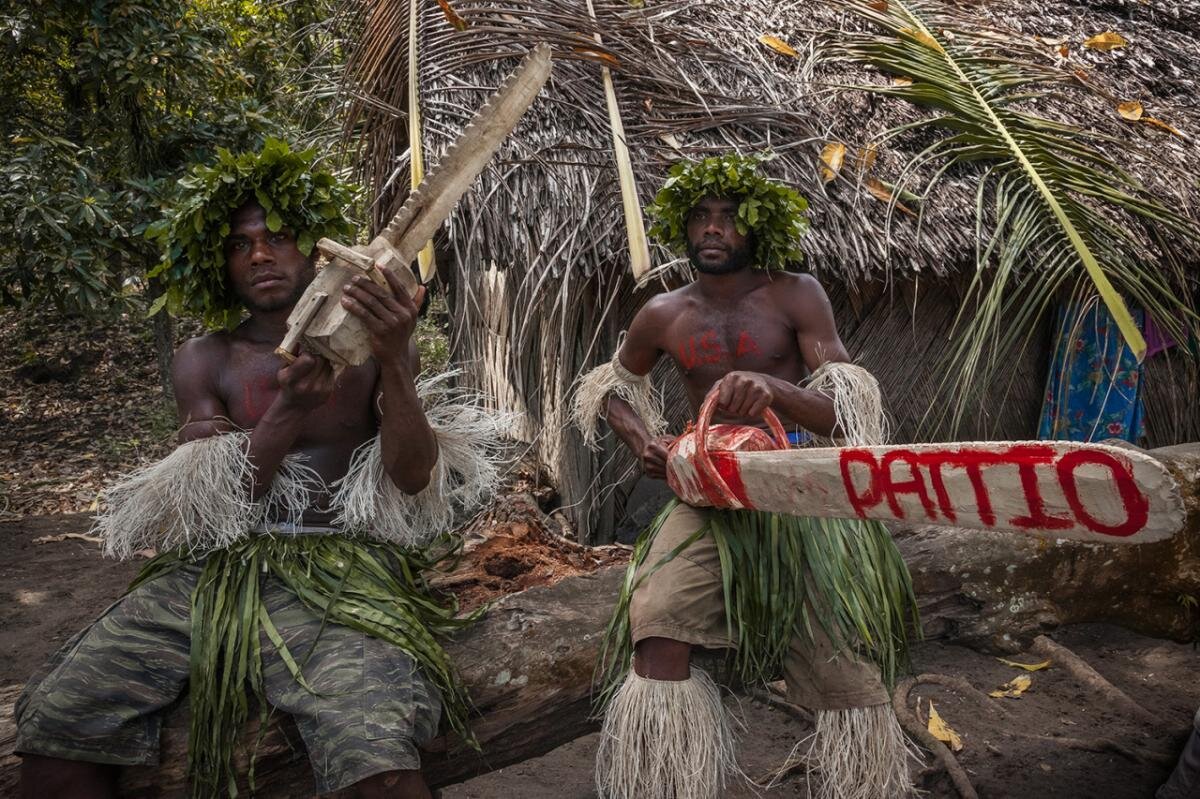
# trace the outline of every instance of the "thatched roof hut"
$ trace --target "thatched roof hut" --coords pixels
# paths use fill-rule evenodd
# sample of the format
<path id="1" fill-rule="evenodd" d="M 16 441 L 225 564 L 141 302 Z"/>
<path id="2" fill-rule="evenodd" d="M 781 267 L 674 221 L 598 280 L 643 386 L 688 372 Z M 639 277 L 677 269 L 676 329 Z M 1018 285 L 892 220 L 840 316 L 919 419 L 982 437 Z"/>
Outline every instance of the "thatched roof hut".
<path id="1" fill-rule="evenodd" d="M 805 266 L 825 284 L 850 353 L 880 378 L 899 439 L 1033 437 L 1044 389 L 1051 340 L 1043 312 L 1030 345 L 997 354 L 1004 367 L 957 429 L 920 423 L 933 402 L 946 402 L 936 370 L 977 263 L 977 188 L 986 165 L 954 167 L 926 194 L 922 188 L 942 164 L 927 161 L 904 178 L 906 165 L 930 143 L 923 131 L 883 138 L 886 132 L 930 113 L 901 100 L 842 87 L 847 84 L 887 84 L 895 78 L 845 57 L 843 45 L 867 27 L 846 2 L 643 0 L 598 0 L 593 21 L 586 0 L 553 2 L 450 0 L 466 27 L 458 31 L 439 0 L 419 0 L 420 90 L 428 162 L 433 162 L 532 42 L 550 41 L 558 59 L 547 89 L 447 225 L 440 268 L 450 296 L 454 355 L 470 367 L 470 379 L 525 416 L 522 435 L 535 444 L 582 538 L 608 535 L 623 510 L 623 494 L 590 490 L 619 482 L 632 462 L 612 443 L 599 455 L 586 451 L 563 415 L 576 376 L 612 354 L 619 333 L 650 294 L 688 279 L 687 266 L 662 249 L 653 251 L 657 270 L 641 288 L 632 279 L 600 66 L 611 66 L 641 199 L 649 201 L 673 161 L 731 150 L 775 152 L 768 171 L 796 186 L 810 200 L 811 232 L 804 238 Z M 1200 184 L 1194 178 L 1200 122 L 1194 54 L 1200 51 L 1200 13 L 1195 4 L 1170 0 L 1097 4 L 1068 0 L 1006 0 L 963 9 L 932 3 L 916 7 L 933 15 L 967 15 L 983 43 L 1062 79 L 1033 112 L 1080 126 L 1106 141 L 1109 154 L 1167 206 L 1194 220 L 1200 217 Z M 408 47 L 408 3 L 368 3 L 351 73 L 357 86 L 351 137 L 363 148 L 364 178 L 375 198 L 376 222 L 387 217 L 407 193 L 408 146 L 405 117 Z M 1148 431 L 1152 446 L 1200 438 L 1194 361 L 1161 355 L 1147 367 Z M 1136 241 L 1139 262 L 1156 274 L 1174 274 L 1200 263 L 1193 238 L 1168 242 L 1147 233 Z M 829 142 L 846 143 L 848 153 L 838 174 L 828 181 L 820 155 Z M 1083 48 L 1082 41 L 1102 31 L 1119 32 L 1128 45 L 1110 52 Z M 1169 127 L 1132 123 L 1118 115 L 1116 104 L 1139 99 L 1145 113 Z M 673 408 L 683 410 L 682 394 L 658 375 Z M 794 49 L 790 54 L 763 44 L 760 36 L 773 35 Z M 1179 294 L 1196 291 L 1183 280 Z"/>

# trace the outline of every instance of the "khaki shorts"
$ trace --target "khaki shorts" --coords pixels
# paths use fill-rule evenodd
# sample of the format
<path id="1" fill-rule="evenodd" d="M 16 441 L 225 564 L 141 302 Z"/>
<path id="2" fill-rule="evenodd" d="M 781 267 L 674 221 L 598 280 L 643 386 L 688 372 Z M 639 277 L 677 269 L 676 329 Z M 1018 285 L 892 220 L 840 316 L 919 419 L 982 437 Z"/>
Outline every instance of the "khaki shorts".
<path id="1" fill-rule="evenodd" d="M 635 588 L 630 605 L 630 626 L 634 644 L 648 637 L 663 637 L 710 649 L 734 648 L 727 624 L 718 551 L 710 536 L 704 535 L 667 563 L 655 570 Z M 811 634 L 794 634 L 783 667 L 790 702 L 813 709 L 834 710 L 882 704 L 890 701 L 876 666 L 850 651 L 837 651 L 819 623 L 810 618 Z M 706 511 L 681 503 L 674 508 L 651 543 L 650 551 L 634 580 L 655 568 L 655 564 L 706 524 Z"/>
<path id="2" fill-rule="evenodd" d="M 112 605 L 98 620 L 66 644 L 53 658 L 40 677 L 30 681 L 16 705 L 17 752 L 116 765 L 156 765 L 162 714 L 185 695 L 189 673 L 191 599 L 202 565 L 186 565 L 136 588 Z M 319 794 L 338 791 L 379 772 L 419 769 L 418 745 L 436 734 L 441 708 L 439 692 L 420 675 L 409 655 L 390 644 L 338 624 L 327 624 L 270 574 L 261 576 L 261 595 L 270 618 L 302 670 L 312 692 L 297 683 L 266 634 L 261 635 L 264 693 L 271 707 L 293 716 L 307 749 Z"/>

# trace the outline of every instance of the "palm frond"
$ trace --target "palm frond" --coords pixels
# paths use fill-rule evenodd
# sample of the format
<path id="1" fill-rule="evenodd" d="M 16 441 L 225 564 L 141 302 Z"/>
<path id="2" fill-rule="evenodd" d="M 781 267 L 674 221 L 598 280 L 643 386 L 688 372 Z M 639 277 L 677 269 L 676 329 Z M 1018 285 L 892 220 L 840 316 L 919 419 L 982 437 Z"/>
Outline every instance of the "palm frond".
<path id="1" fill-rule="evenodd" d="M 951 407 L 955 427 L 968 409 L 972 385 L 988 385 L 1001 364 L 996 355 L 1026 344 L 1053 300 L 1063 292 L 1099 294 L 1135 356 L 1141 361 L 1147 345 L 1123 298 L 1128 297 L 1186 341 L 1185 328 L 1197 322 L 1186 279 L 1168 251 L 1177 246 L 1196 247 L 1200 234 L 1193 222 L 1165 206 L 1104 151 L 1122 147 L 1119 142 L 1068 123 L 1035 114 L 1039 103 L 1072 77 L 1066 71 L 1033 61 L 1034 53 L 1014 36 L 977 28 L 950 7 L 912 0 L 890 0 L 885 9 L 853 0 L 841 5 L 868 23 L 868 31 L 848 35 L 838 49 L 850 58 L 911 81 L 855 87 L 910 102 L 934 113 L 889 134 L 920 135 L 933 139 L 904 168 L 910 178 L 928 161 L 942 162 L 918 194 L 931 197 L 949 170 L 982 167 L 976 197 L 977 239 L 976 270 L 952 337 L 943 389 L 953 389 L 958 399 Z M 1147 261 L 1158 261 L 1164 269 L 1147 269 Z M 895 195 L 908 188 L 902 181 Z"/>

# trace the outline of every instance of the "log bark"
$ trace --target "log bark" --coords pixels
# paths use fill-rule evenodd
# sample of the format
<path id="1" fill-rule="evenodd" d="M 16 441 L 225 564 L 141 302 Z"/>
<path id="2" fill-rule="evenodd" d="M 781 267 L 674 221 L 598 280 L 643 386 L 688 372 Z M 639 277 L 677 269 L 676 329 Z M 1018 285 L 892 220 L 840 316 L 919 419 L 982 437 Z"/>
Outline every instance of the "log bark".
<path id="1" fill-rule="evenodd" d="M 1151 450 L 1166 465 L 1179 482 L 1188 516 L 1184 530 L 1169 540 L 1137 546 L 1105 546 L 1066 541 L 1048 541 L 982 531 L 928 526 L 898 532 L 898 545 L 912 574 L 927 637 L 951 639 L 989 651 L 1018 652 L 1027 647 L 1038 634 L 1066 624 L 1099 621 L 1112 622 L 1147 635 L 1181 641 L 1195 640 L 1200 629 L 1200 613 L 1195 605 L 1200 598 L 1200 443 Z"/>
<path id="2" fill-rule="evenodd" d="M 1186 531 L 1166 542 L 1126 547 L 1032 540 L 1015 535 L 936 527 L 898 531 L 898 544 L 912 572 L 926 636 L 954 640 L 993 651 L 1020 652 L 1039 634 L 1062 624 L 1096 621 L 1113 622 L 1145 634 L 1179 640 L 1194 639 L 1199 616 L 1185 598 L 1200 596 L 1200 444 L 1154 452 L 1170 463 L 1184 487 L 1189 515 Z M 591 712 L 591 677 L 623 568 L 616 566 L 505 597 L 476 625 L 447 647 L 474 699 L 478 717 L 473 727 L 484 750 L 478 754 L 457 741 L 439 739 L 423 761 L 430 784 L 441 787 L 541 754 L 596 728 Z M 257 770 L 259 796 L 293 797 L 313 794 L 311 772 L 295 729 L 286 721 L 275 723 L 260 748 Z M 164 732 L 162 767 L 126 769 L 122 779 L 123 795 L 135 797 L 184 797 L 183 775 L 186 761 L 186 707 L 171 713 Z M 10 695 L 0 697 L 0 795 L 8 795 L 15 784 L 16 757 L 10 756 L 13 732 Z"/>

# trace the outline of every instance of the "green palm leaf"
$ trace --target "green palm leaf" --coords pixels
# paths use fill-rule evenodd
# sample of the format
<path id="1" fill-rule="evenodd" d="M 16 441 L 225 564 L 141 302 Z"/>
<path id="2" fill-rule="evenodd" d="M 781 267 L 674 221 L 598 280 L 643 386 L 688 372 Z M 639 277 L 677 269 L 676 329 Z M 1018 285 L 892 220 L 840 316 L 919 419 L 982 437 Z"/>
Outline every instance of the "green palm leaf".
<path id="1" fill-rule="evenodd" d="M 885 136 L 933 136 L 933 140 L 908 162 L 894 194 L 896 198 L 925 166 L 933 167 L 933 176 L 918 194 L 928 197 L 949 171 L 972 165 L 981 170 L 976 206 L 978 240 L 976 272 L 955 327 L 962 331 L 950 348 L 942 390 L 953 388 L 957 399 L 950 409 L 956 426 L 974 397 L 971 387 L 988 385 L 999 367 L 998 356 L 1026 343 L 1056 295 L 1069 288 L 1076 298 L 1099 293 L 1133 353 L 1141 360 L 1147 347 L 1123 297 L 1144 308 L 1183 342 L 1197 319 L 1176 250 L 1195 252 L 1200 235 L 1192 221 L 1172 211 L 1101 150 L 1127 146 L 1117 140 L 1030 112 L 1071 78 L 1070 74 L 1034 61 L 1034 53 L 1013 33 L 976 30 L 949 6 L 891 0 L 884 10 L 855 1 L 838 3 L 869 23 L 870 31 L 845 37 L 837 49 L 850 59 L 912 80 L 911 84 L 853 87 L 902 99 L 936 113 L 888 132 Z"/>

